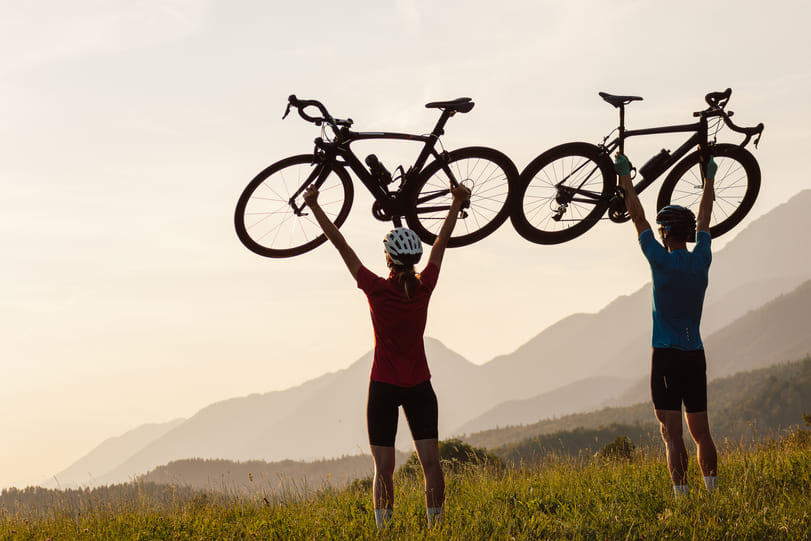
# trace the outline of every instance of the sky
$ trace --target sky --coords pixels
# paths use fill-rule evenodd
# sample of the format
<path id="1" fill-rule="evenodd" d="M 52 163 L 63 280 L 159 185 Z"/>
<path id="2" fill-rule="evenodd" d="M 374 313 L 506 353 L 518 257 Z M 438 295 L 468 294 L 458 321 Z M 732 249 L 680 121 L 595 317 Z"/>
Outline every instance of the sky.
<path id="1" fill-rule="evenodd" d="M 627 109 L 628 127 L 688 123 L 708 92 L 733 88 L 729 107 L 740 125 L 767 125 L 756 155 L 764 174 L 761 195 L 743 226 L 811 185 L 803 151 L 811 142 L 811 72 L 809 68 L 811 4 L 803 1 L 647 1 L 445 1 L 411 0 L 289 3 L 252 1 L 0 0 L 0 365 L 0 487 L 37 484 L 65 468 L 105 440 L 141 425 L 188 417 L 217 400 L 289 388 L 327 372 L 344 369 L 371 349 L 373 340 L 366 301 L 330 245 L 291 259 L 264 259 L 241 246 L 233 229 L 233 209 L 244 186 L 264 167 L 287 156 L 310 152 L 319 129 L 293 115 L 281 120 L 288 94 L 321 100 L 336 117 L 351 117 L 360 131 L 429 132 L 437 117 L 424 103 L 469 95 L 477 104 L 470 113 L 451 118 L 442 141 L 447 149 L 476 145 L 495 147 L 511 157 L 520 171 L 540 152 L 567 141 L 599 142 L 616 124 L 616 111 L 597 96 L 598 91 L 643 96 Z M 649 272 L 636 244 L 632 224 L 602 223 L 577 240 L 557 246 L 535 246 L 517 235 L 508 221 L 490 238 L 446 253 L 426 332 L 477 365 L 509 353 L 567 314 L 598 311 L 617 296 L 635 292 L 648 281 Z M 371 217 L 371 199 L 358 183 L 352 211 L 342 230 L 364 263 L 379 275 L 385 273 L 381 239 L 391 226 Z M 629 142 L 628 155 L 640 163 L 662 147 L 676 148 L 680 140 L 663 137 Z M 372 148 L 392 170 L 413 148 Z M 646 210 L 654 212 L 656 189 L 641 194 Z M 741 227 L 714 243 L 721 249 Z"/>

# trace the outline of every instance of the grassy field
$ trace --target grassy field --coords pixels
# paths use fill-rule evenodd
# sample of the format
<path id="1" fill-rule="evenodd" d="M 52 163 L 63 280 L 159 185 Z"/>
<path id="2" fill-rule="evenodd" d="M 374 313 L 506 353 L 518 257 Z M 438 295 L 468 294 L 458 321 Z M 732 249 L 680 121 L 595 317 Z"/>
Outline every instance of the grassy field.
<path id="1" fill-rule="evenodd" d="M 660 447 L 635 452 L 631 460 L 604 461 L 595 459 L 550 458 L 545 464 L 529 469 L 469 467 L 460 472 L 447 474 L 446 516 L 440 528 L 427 529 L 420 478 L 397 475 L 394 520 L 386 530 L 378 532 L 374 526 L 369 480 L 356 482 L 343 489 L 324 488 L 306 497 L 295 496 L 298 488 L 291 484 L 289 495 L 266 498 L 260 486 L 252 497 L 181 492 L 157 498 L 135 487 L 128 496 L 106 501 L 90 490 L 83 498 L 67 500 L 52 497 L 50 504 L 20 504 L 0 506 L 0 539 L 134 539 L 138 540 L 207 539 L 695 539 L 811 539 L 811 445 L 791 439 L 754 448 L 722 451 L 719 489 L 710 497 L 704 489 L 693 459 L 690 468 L 691 495 L 677 502 L 673 496 Z"/>

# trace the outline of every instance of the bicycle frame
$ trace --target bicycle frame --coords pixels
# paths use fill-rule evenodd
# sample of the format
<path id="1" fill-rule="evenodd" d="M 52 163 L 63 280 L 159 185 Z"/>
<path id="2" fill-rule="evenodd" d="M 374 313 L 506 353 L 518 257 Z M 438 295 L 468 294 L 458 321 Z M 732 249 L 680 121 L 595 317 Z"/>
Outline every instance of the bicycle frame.
<path id="1" fill-rule="evenodd" d="M 624 119 L 624 106 L 620 106 L 620 124 L 618 128 L 619 135 L 607 144 L 604 142 L 598 146 L 609 156 L 618 149 L 620 153 L 624 153 L 625 140 L 630 137 L 649 135 L 673 133 L 685 133 L 694 132 L 694 135 L 668 156 L 659 172 L 649 178 L 643 178 L 634 186 L 636 193 L 640 193 L 654 182 L 668 169 L 680 160 L 693 148 L 697 146 L 701 149 L 708 147 L 708 126 L 707 117 L 720 115 L 716 114 L 701 114 L 699 121 L 695 123 L 629 130 L 625 128 Z M 581 189 L 582 185 L 576 188 L 564 187 L 561 182 L 559 189 L 569 192 L 569 201 L 592 203 L 602 201 L 607 198 L 601 193 Z M 574 194 L 583 197 L 578 198 Z"/>
<path id="2" fill-rule="evenodd" d="M 694 132 L 693 136 L 665 158 L 659 171 L 647 178 L 642 178 L 634 187 L 637 194 L 649 186 L 666 171 L 684 157 L 692 148 L 697 146 L 700 152 L 707 152 L 709 147 L 714 143 L 709 142 L 708 131 L 708 118 L 719 117 L 733 131 L 745 134 L 745 138 L 739 146 L 744 147 L 753 135 L 758 136 L 754 143 L 756 148 L 763 128 L 762 123 L 752 128 L 743 128 L 735 125 L 730 118 L 733 112 L 725 112 L 724 109 L 731 95 L 731 88 L 721 92 L 714 92 L 707 95 L 704 100 L 710 105 L 709 109 L 693 113 L 693 117 L 698 117 L 699 121 L 695 123 L 631 130 L 625 129 L 625 106 L 627 102 L 615 104 L 619 110 L 619 117 L 618 136 L 609 143 L 605 144 L 606 137 L 600 146 L 609 156 L 617 148 L 620 153 L 624 153 L 624 145 L 627 138 L 636 136 L 675 133 L 685 133 Z"/>
<path id="3" fill-rule="evenodd" d="M 373 216 L 382 221 L 392 220 L 397 228 L 402 225 L 402 218 L 411 206 L 407 204 L 405 196 L 411 183 L 422 171 L 431 156 L 440 161 L 446 152 L 437 152 L 436 147 L 447 120 L 457 112 L 453 110 L 444 110 L 430 135 L 418 135 L 394 132 L 353 132 L 346 126 L 337 129 L 333 126 L 335 136 L 334 141 L 326 141 L 321 137 L 315 139 L 314 163 L 320 164 L 301 186 L 294 192 L 289 201 L 296 214 L 302 216 L 305 205 L 298 206 L 294 200 L 312 183 L 319 189 L 334 167 L 347 167 L 351 169 L 375 199 L 376 205 L 373 209 Z M 402 175 L 402 180 L 399 188 L 393 192 L 376 178 L 372 171 L 361 162 L 350 147 L 351 143 L 363 140 L 397 140 L 423 142 L 423 148 L 415 161 Z M 418 202 L 423 202 L 433 197 L 441 197 L 450 191 L 443 193 L 439 192 L 427 198 L 423 198 Z M 444 169 L 454 184 L 457 182 L 449 168 Z M 430 207 L 421 207 L 422 213 L 438 210 Z"/>
<path id="4" fill-rule="evenodd" d="M 569 142 L 553 147 L 538 155 L 522 172 L 510 217 L 517 231 L 526 239 L 539 244 L 557 244 L 580 236 L 604 218 L 620 224 L 630 219 L 623 188 L 619 185 L 614 154 L 624 153 L 628 138 L 652 135 L 667 135 L 675 149 L 656 152 L 640 168 L 630 167 L 632 186 L 624 185 L 638 193 L 642 192 L 657 180 L 662 180 L 656 202 L 657 210 L 675 201 L 688 207 L 697 208 L 703 191 L 705 167 L 711 157 L 716 156 L 722 170 L 717 172 L 716 189 L 714 203 L 718 203 L 710 224 L 713 235 L 721 235 L 739 223 L 752 207 L 760 185 L 761 175 L 757 160 L 745 147 L 753 137 L 756 148 L 764 127 L 762 123 L 752 127 L 737 126 L 731 119 L 733 112 L 724 110 L 733 91 L 729 88 L 721 92 L 709 92 L 704 98 L 708 107 L 693 113 L 691 122 L 638 129 L 627 129 L 625 123 L 625 106 L 643 97 L 599 92 L 600 97 L 619 111 L 619 123 L 596 144 L 582 141 Z M 724 127 L 745 137 L 736 144 L 719 140 L 718 134 Z"/>
<path id="5" fill-rule="evenodd" d="M 624 153 L 624 146 L 626 138 L 637 136 L 673 133 L 683 133 L 696 132 L 688 140 L 671 153 L 664 162 L 660 172 L 648 178 L 643 178 L 634 186 L 636 193 L 640 193 L 657 179 L 668 169 L 682 158 L 693 148 L 705 149 L 708 145 L 708 125 L 706 116 L 702 115 L 697 123 L 631 130 L 626 130 L 622 121 L 619 129 L 620 135 L 608 144 L 603 146 L 609 155 L 618 148 L 620 153 Z"/>

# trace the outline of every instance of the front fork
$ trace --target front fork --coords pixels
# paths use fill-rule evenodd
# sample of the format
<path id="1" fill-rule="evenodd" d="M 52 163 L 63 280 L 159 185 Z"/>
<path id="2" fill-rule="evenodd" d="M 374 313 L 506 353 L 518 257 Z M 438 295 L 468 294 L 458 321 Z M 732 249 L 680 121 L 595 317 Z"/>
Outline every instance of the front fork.
<path id="1" fill-rule="evenodd" d="M 444 150 L 439 155 L 439 159 L 444 160 L 443 168 L 450 181 L 452 187 L 456 187 L 462 185 L 469 189 L 471 193 L 471 195 L 462 205 L 460 209 L 459 216 L 460 219 L 464 219 L 468 217 L 468 214 L 466 210 L 470 208 L 471 200 L 474 186 L 471 181 L 468 186 L 464 184 L 464 179 L 457 180 L 449 166 L 450 160 L 449 153 Z M 439 195 L 443 195 L 450 194 L 450 187 L 447 192 L 443 190 L 439 192 Z"/>
<path id="2" fill-rule="evenodd" d="M 323 147 L 323 141 L 320 137 L 315 139 L 315 147 L 312 160 L 313 170 L 307 178 L 291 196 L 288 201 L 289 204 L 296 216 L 300 217 L 309 215 L 303 211 L 307 206 L 305 202 L 300 205 L 296 204 L 296 199 L 311 185 L 318 189 L 322 186 L 332 168 L 327 164 L 334 162 L 334 155 L 332 160 L 327 160 L 327 153 Z"/>

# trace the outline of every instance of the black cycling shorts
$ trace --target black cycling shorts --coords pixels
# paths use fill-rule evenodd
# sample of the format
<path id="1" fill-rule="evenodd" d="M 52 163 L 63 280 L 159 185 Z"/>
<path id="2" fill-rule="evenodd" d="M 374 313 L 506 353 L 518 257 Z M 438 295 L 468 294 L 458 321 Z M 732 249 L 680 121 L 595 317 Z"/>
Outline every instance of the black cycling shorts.
<path id="1" fill-rule="evenodd" d="M 438 405 L 436 395 L 429 380 L 412 387 L 401 387 L 385 383 L 370 381 L 367 407 L 367 423 L 370 445 L 394 447 L 399 413 L 398 407 L 402 406 L 414 440 L 431 439 L 438 439 Z"/>
<path id="2" fill-rule="evenodd" d="M 673 349 L 653 348 L 650 385 L 652 398 L 655 409 L 659 410 L 680 411 L 683 402 L 687 413 L 707 412 L 707 392 L 706 361 L 704 351 L 700 350 L 689 351 Z"/>

